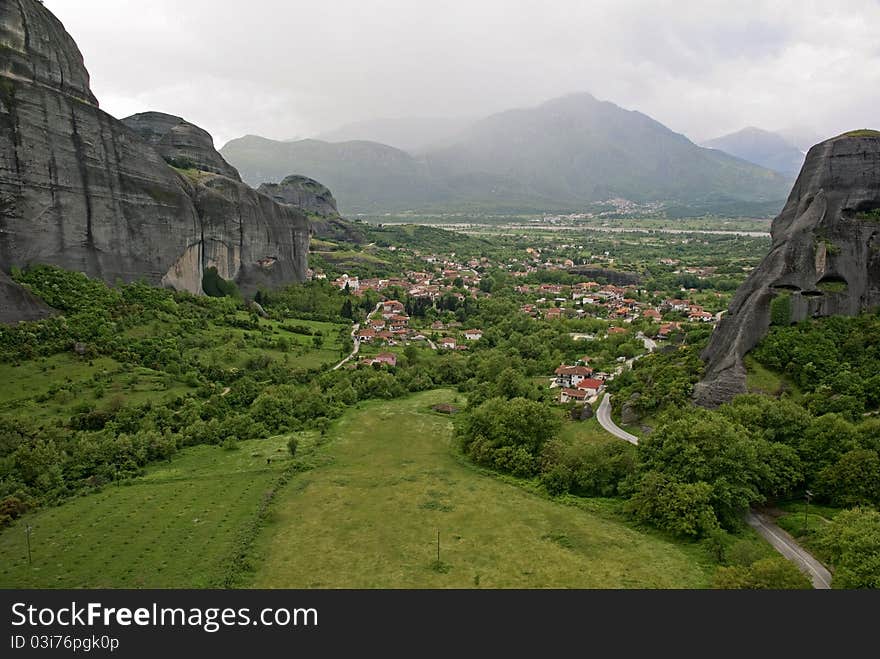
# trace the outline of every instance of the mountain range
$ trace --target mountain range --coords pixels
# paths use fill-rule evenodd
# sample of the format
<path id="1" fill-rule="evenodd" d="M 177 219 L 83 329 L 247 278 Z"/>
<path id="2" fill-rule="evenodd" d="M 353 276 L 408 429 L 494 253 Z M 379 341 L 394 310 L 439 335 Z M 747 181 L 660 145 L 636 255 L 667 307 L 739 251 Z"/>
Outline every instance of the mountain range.
<path id="1" fill-rule="evenodd" d="M 582 93 L 554 99 L 536 107 L 501 112 L 475 122 L 443 140 L 444 144 L 413 153 L 373 141 L 330 142 L 323 140 L 276 141 L 250 136 L 231 141 L 220 151 L 251 185 L 279 181 L 293 173 L 318 179 L 332 189 L 344 213 L 391 211 L 409 209 L 478 209 L 531 211 L 577 209 L 591 203 L 617 197 L 643 202 L 663 201 L 680 206 L 690 206 L 700 213 L 737 205 L 773 213 L 780 208 L 792 180 L 783 174 L 714 149 L 703 148 L 646 115 Z"/>
<path id="2" fill-rule="evenodd" d="M 704 146 L 722 151 L 747 161 L 781 173 L 786 176 L 795 177 L 800 170 L 806 154 L 779 134 L 753 127 L 748 127 L 738 131 L 706 142 Z"/>

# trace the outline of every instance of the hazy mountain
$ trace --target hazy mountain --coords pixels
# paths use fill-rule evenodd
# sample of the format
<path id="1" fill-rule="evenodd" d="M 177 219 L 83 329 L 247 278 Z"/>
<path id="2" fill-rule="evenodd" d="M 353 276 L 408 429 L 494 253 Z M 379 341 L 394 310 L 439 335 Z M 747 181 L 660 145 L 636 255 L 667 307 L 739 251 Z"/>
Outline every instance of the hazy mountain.
<path id="1" fill-rule="evenodd" d="M 383 118 L 352 123 L 320 135 L 316 139 L 332 142 L 363 140 L 383 143 L 411 153 L 418 153 L 428 148 L 443 144 L 475 122 L 472 118 L 405 117 L 403 118 Z"/>
<path id="2" fill-rule="evenodd" d="M 291 142 L 276 141 L 256 136 L 248 136 L 228 142 L 221 151 L 225 158 L 235 163 L 244 181 L 254 186 L 264 183 L 278 183 L 294 173 L 318 180 L 332 190 L 342 213 L 373 211 L 385 208 L 398 209 L 411 205 L 430 203 L 446 196 L 438 193 L 436 183 L 432 180 L 424 163 L 405 152 L 387 145 L 366 141 L 334 143 L 310 139 Z"/>
<path id="3" fill-rule="evenodd" d="M 785 140 L 805 153 L 814 145 L 832 136 L 823 134 L 808 126 L 789 126 L 789 127 L 777 129 L 774 132 Z"/>
<path id="4" fill-rule="evenodd" d="M 805 154 L 800 149 L 778 134 L 757 128 L 750 127 L 709 141 L 703 145 L 709 148 L 717 149 L 747 161 L 781 173 L 792 178 L 796 176 L 803 165 Z"/>
<path id="5" fill-rule="evenodd" d="M 383 144 L 361 141 L 334 144 L 316 140 L 282 143 L 249 136 L 229 143 L 221 152 L 248 182 L 277 181 L 292 173 L 319 179 L 333 190 L 344 212 L 428 207 L 541 210 L 576 209 L 589 202 L 621 197 L 637 201 L 667 201 L 708 211 L 759 202 L 772 211 L 781 206 L 790 183 L 784 176 L 717 150 L 702 148 L 642 113 L 626 110 L 583 93 L 553 100 L 537 107 L 498 113 L 472 124 L 445 146 L 428 150 L 419 158 Z"/>
<path id="6" fill-rule="evenodd" d="M 479 122 L 463 134 L 454 145 L 428 154 L 428 161 L 434 175 L 459 177 L 469 173 L 496 176 L 526 184 L 534 191 L 559 200 L 591 201 L 620 197 L 636 200 L 669 200 L 702 201 L 716 197 L 728 197 L 750 200 L 783 200 L 787 186 L 782 176 L 719 152 L 701 148 L 642 113 L 625 110 L 611 103 L 600 101 L 588 94 L 578 94 L 552 100 L 535 108 L 512 110 L 491 116 Z"/>

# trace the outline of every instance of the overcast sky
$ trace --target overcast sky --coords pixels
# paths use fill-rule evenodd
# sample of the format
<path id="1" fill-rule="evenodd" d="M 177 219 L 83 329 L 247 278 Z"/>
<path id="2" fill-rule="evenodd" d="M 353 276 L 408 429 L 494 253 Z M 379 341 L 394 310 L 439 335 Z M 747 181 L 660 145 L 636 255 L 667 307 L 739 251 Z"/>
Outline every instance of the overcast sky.
<path id="1" fill-rule="evenodd" d="M 645 113 L 699 142 L 750 125 L 771 129 L 794 129 L 818 139 L 859 127 L 880 127 L 880 0 L 765 0 L 652 2 L 632 0 L 166 0 L 44 0 L 79 44 L 92 78 L 92 87 L 103 108 L 118 118 L 147 109 L 178 114 L 210 131 L 218 144 L 248 133 L 281 139 L 310 136 L 352 121 L 389 116 L 477 116 L 513 107 L 531 106 L 558 95 L 581 91 Z"/>

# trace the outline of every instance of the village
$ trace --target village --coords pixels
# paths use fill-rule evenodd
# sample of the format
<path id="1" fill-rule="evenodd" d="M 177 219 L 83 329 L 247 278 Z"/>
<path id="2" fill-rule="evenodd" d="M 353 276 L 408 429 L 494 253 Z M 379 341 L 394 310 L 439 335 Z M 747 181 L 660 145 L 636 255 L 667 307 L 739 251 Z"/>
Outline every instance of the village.
<path id="1" fill-rule="evenodd" d="M 719 320 L 724 311 L 711 312 L 691 299 L 695 291 L 681 290 L 678 298 L 658 290 L 650 291 L 635 283 L 618 285 L 590 280 L 571 283 L 515 283 L 537 273 L 559 272 L 566 273 L 576 267 L 572 259 L 545 257 L 540 248 L 526 247 L 524 256 L 513 256 L 502 264 L 484 256 L 477 258 L 456 258 L 455 252 L 445 256 L 413 252 L 413 260 L 422 268 L 405 270 L 399 277 L 362 277 L 346 273 L 331 280 L 332 285 L 359 299 L 372 290 L 381 300 L 351 335 L 357 345 L 383 350 L 348 366 L 395 368 L 398 358 L 395 348 L 416 345 L 436 351 L 467 351 L 483 338 L 483 329 L 460 322 L 448 309 L 497 294 L 491 274 L 500 270 L 510 277 L 513 292 L 521 302 L 519 312 L 541 322 L 586 319 L 602 320 L 603 331 L 596 333 L 571 332 L 572 339 L 587 342 L 612 336 L 631 336 L 647 347 L 665 341 L 685 323 L 712 325 Z M 586 354 L 574 363 L 560 364 L 547 384 L 550 388 L 559 390 L 558 403 L 594 403 L 604 391 L 605 382 L 614 377 L 613 369 L 594 370 Z M 659 264 L 702 279 L 715 273 L 713 267 L 680 267 L 677 259 L 661 258 Z M 606 264 L 614 262 L 606 253 L 596 255 L 593 260 Z M 327 278 L 321 273 L 313 273 L 315 279 Z M 388 298 L 389 292 L 403 299 Z M 435 310 L 434 314 L 424 314 L 426 309 Z"/>

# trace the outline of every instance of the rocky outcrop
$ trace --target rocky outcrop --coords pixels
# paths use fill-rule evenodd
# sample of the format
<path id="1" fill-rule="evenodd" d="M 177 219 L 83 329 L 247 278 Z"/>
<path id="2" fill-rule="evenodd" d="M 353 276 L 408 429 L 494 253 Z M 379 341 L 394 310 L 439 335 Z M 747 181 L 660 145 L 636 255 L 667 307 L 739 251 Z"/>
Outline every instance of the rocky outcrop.
<path id="1" fill-rule="evenodd" d="M 289 175 L 280 183 L 263 183 L 258 189 L 280 203 L 296 206 L 302 209 L 309 214 L 324 217 L 339 217 L 336 201 L 331 192 L 327 187 L 311 178 L 299 175 Z"/>
<path id="2" fill-rule="evenodd" d="M 122 123 L 154 147 L 167 162 L 178 169 L 191 169 L 219 174 L 237 181 L 241 181 L 238 171 L 226 162 L 214 147 L 213 139 L 209 133 L 179 117 L 157 112 L 145 112 L 122 119 Z"/>
<path id="3" fill-rule="evenodd" d="M 311 234 L 320 239 L 360 244 L 365 242 L 365 235 L 358 227 L 340 217 L 334 197 L 327 187 L 311 178 L 299 175 L 289 175 L 280 184 L 262 183 L 257 190 L 271 197 L 279 203 L 297 207 L 309 215 Z"/>
<path id="4" fill-rule="evenodd" d="M 7 324 L 22 321 L 30 321 L 43 319 L 53 314 L 54 310 L 49 307 L 28 291 L 16 283 L 0 270 L 0 323 Z"/>
<path id="5" fill-rule="evenodd" d="M 853 315 L 880 304 L 880 131 L 854 131 L 818 144 L 811 149 L 785 206 L 772 225 L 772 245 L 769 253 L 738 290 L 703 354 L 707 366 L 704 378 L 695 389 L 696 402 L 705 406 L 715 406 L 746 390 L 746 373 L 742 358 L 767 334 L 772 320 L 776 323 L 794 323 L 808 318 L 835 315 Z"/>
<path id="6" fill-rule="evenodd" d="M 221 170 L 187 178 L 170 167 L 157 149 L 119 121 L 100 110 L 89 88 L 89 77 L 75 43 L 57 19 L 37 0 L 17 0 L 0 4 L 0 271 L 36 263 L 53 264 L 114 282 L 138 279 L 199 293 L 203 271 L 215 262 L 226 264 L 221 271 L 247 289 L 257 285 L 275 285 L 304 279 L 307 266 L 308 227 L 305 215 L 284 208 L 240 183 L 234 169 L 224 170 L 222 158 L 213 151 L 210 136 L 178 118 L 149 113 L 156 134 L 171 126 L 158 141 L 159 148 L 189 153 L 198 166 Z"/>

